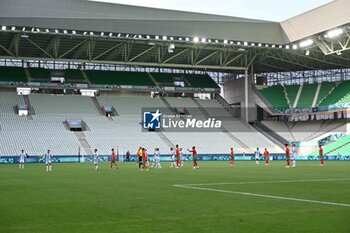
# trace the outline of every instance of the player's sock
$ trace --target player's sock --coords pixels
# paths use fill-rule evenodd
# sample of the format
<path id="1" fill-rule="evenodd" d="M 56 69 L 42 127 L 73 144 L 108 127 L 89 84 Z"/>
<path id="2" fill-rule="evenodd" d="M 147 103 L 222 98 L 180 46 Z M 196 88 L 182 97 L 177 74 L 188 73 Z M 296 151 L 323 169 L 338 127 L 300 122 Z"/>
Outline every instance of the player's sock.
<path id="1" fill-rule="evenodd" d="M 50 164 L 49 167 L 49 171 L 52 171 L 51 166 Z"/>
<path id="2" fill-rule="evenodd" d="M 48 173 L 48 166 L 46 166 L 46 170 Z"/>
<path id="3" fill-rule="evenodd" d="M 256 159 L 256 164 L 259 165 L 259 161 L 257 160 Z"/>

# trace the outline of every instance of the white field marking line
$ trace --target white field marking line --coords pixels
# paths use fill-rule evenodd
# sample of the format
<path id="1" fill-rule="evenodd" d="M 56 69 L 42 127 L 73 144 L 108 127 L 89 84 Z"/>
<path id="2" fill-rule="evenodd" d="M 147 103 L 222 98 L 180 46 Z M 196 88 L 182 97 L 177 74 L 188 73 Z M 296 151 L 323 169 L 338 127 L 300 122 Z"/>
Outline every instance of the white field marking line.
<path id="1" fill-rule="evenodd" d="M 312 179 L 294 180 L 283 180 L 277 181 L 279 180 L 271 181 L 264 181 L 238 182 L 233 182 L 215 183 L 211 183 L 193 184 L 182 184 L 179 186 L 206 186 L 225 185 L 235 185 L 254 184 L 264 184 L 283 183 L 294 183 L 313 182 L 318 182 L 337 181 L 343 181 L 350 180 L 350 178 L 337 178 L 333 179 Z"/>
<path id="2" fill-rule="evenodd" d="M 307 199 L 293 198 L 278 196 L 260 194 L 244 192 L 231 191 L 227 190 L 215 189 L 199 187 L 188 186 L 184 185 L 172 185 L 175 187 L 191 189 L 216 192 L 233 194 L 258 197 L 273 199 L 285 200 L 303 202 L 313 203 L 320 204 L 338 206 L 346 207 L 350 207 L 350 204 L 342 203 L 338 203 L 322 201 L 310 200 Z"/>

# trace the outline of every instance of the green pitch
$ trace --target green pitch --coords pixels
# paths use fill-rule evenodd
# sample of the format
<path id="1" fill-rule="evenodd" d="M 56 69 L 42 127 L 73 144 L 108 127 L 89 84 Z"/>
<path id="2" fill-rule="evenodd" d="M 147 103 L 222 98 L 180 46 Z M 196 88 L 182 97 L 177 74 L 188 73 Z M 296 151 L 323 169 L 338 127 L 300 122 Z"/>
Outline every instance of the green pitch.
<path id="1" fill-rule="evenodd" d="M 297 162 L 297 168 L 284 169 L 284 162 L 272 162 L 268 168 L 263 165 L 258 166 L 253 162 L 238 162 L 234 168 L 229 167 L 229 162 L 199 162 L 200 169 L 194 171 L 188 162 L 182 169 L 171 169 L 168 163 L 162 162 L 163 170 L 138 171 L 135 163 L 120 164 L 120 169 L 110 171 L 105 164 L 100 164 L 100 171 L 95 172 L 92 164 L 54 164 L 52 173 L 46 172 L 43 164 L 27 164 L 24 170 L 19 170 L 17 165 L 0 165 L 0 233 L 39 233 L 43 232 L 58 233 L 80 232 L 87 233 L 135 232 L 139 233 L 150 232 L 253 232 L 286 233 L 290 232 L 307 233 L 335 232 L 350 233 L 350 162 L 326 162 L 326 167 L 320 167 L 318 162 Z"/>

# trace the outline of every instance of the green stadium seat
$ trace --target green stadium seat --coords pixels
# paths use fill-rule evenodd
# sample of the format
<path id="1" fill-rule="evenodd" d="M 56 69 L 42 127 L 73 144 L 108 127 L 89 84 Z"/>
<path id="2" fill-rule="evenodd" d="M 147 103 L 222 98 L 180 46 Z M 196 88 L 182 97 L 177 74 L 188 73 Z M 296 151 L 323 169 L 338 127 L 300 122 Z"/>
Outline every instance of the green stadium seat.
<path id="1" fill-rule="evenodd" d="M 26 82 L 28 81 L 24 69 L 19 67 L 1 67 L 0 70 L 0 81 L 7 81 L 22 82 Z"/>
<path id="2" fill-rule="evenodd" d="M 109 85 L 122 85 L 143 86 L 155 86 L 155 84 L 151 79 L 148 73 L 138 72 L 126 72 L 104 71 L 88 70 L 84 72 L 87 74 L 87 75 L 92 84 Z"/>
<path id="3" fill-rule="evenodd" d="M 311 108 L 312 106 L 313 100 L 314 100 L 317 88 L 317 84 L 305 84 L 300 95 L 299 100 L 297 104 L 297 108 Z"/>

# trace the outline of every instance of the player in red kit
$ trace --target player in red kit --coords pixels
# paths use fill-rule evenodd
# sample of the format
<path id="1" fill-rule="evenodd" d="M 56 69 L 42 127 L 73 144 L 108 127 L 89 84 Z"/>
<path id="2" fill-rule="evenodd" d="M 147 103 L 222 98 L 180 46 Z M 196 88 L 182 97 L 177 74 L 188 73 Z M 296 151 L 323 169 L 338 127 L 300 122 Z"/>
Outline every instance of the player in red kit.
<path id="1" fill-rule="evenodd" d="M 265 148 L 264 153 L 265 162 L 265 166 L 268 166 L 269 164 L 269 153 L 267 149 L 268 148 Z"/>
<path id="2" fill-rule="evenodd" d="M 114 150 L 114 148 L 112 148 L 111 157 L 110 169 L 112 169 L 113 164 L 114 165 L 114 167 L 115 165 L 118 170 L 118 166 L 116 162 L 116 154 Z"/>
<path id="3" fill-rule="evenodd" d="M 147 170 L 148 172 L 148 154 L 146 149 L 144 148 L 142 148 L 142 152 L 143 164 L 142 170 Z"/>
<path id="4" fill-rule="evenodd" d="M 197 161 L 198 159 L 198 154 L 196 149 L 194 145 L 192 148 L 192 150 L 187 150 L 192 153 L 193 159 L 193 169 L 197 169 L 199 168 L 198 165 Z"/>
<path id="5" fill-rule="evenodd" d="M 287 143 L 286 145 L 285 143 L 285 152 L 287 163 L 287 164 L 286 168 L 290 168 L 290 150 Z"/>
<path id="6" fill-rule="evenodd" d="M 181 153 L 180 149 L 178 145 L 176 145 L 175 153 L 176 161 L 176 168 L 179 168 L 181 164 L 180 157 L 181 159 Z"/>
<path id="7" fill-rule="evenodd" d="M 319 147 L 319 155 L 321 163 L 321 164 L 319 165 L 324 166 L 324 162 L 323 149 L 321 145 Z"/>
<path id="8" fill-rule="evenodd" d="M 233 148 L 231 146 L 230 153 L 230 166 L 233 167 L 234 165 L 234 156 L 235 156 Z"/>

